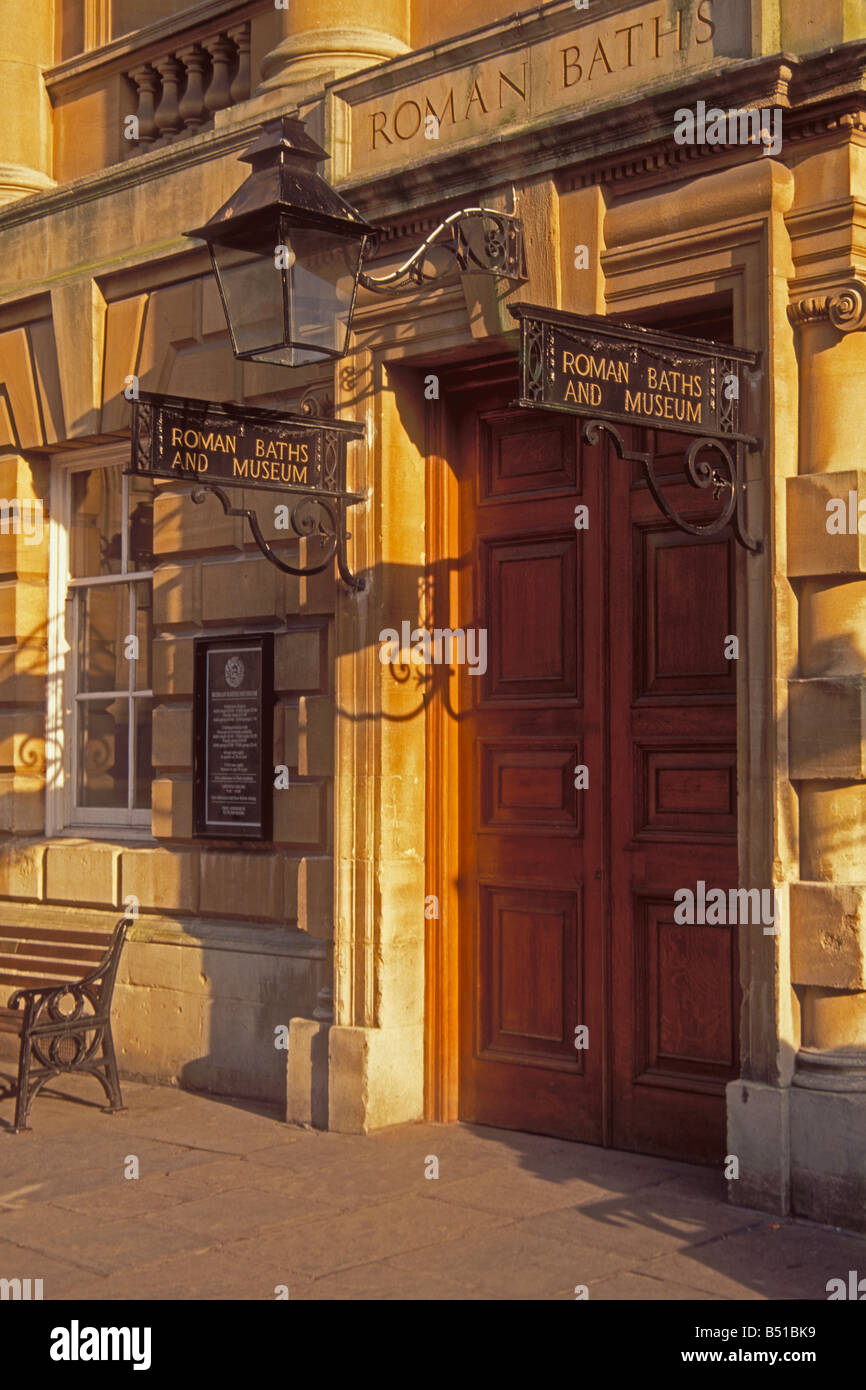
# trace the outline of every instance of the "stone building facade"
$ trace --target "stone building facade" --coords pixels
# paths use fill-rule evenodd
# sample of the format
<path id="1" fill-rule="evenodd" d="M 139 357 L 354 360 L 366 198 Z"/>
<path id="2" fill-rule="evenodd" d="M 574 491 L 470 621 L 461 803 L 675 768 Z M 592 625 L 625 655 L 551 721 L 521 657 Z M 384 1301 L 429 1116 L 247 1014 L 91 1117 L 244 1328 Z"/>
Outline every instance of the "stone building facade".
<path id="1" fill-rule="evenodd" d="M 0 492 L 9 505 L 0 536 L 0 900 L 5 921 L 104 927 L 132 895 L 139 905 L 116 996 L 117 1034 L 125 1073 L 285 1104 L 288 1119 L 355 1133 L 423 1117 L 475 1119 L 714 1162 L 737 1157 L 736 1201 L 866 1229 L 866 559 L 858 508 L 866 490 L 866 20 L 860 0 L 554 1 L 502 19 L 493 0 L 466 9 L 452 0 L 203 0 L 7 1 L 0 71 L 5 137 L 0 180 Z M 521 216 L 528 272 L 522 285 L 455 275 L 388 297 L 360 291 L 350 354 L 334 367 L 289 370 L 234 359 L 206 250 L 183 233 L 206 222 L 244 178 L 239 156 L 269 116 L 297 111 L 331 157 L 322 173 L 381 232 L 373 272 L 396 268 L 451 211 L 480 204 Z M 731 541 L 685 544 L 620 462 L 552 416 L 516 409 L 515 301 L 717 339 L 760 352 L 746 402 L 761 445 L 748 454 L 747 519 L 763 550 L 749 555 Z M 128 474 L 131 380 L 147 391 L 339 416 L 367 427 L 352 455 L 351 567 L 367 584 L 351 594 L 331 574 L 284 576 L 261 556 L 243 522 L 181 484 L 145 488 Z M 199 636 L 275 633 L 275 763 L 290 767 L 268 844 L 210 842 L 193 835 L 192 652 Z M 489 671 L 396 669 L 380 660 L 380 633 L 402 623 L 487 629 Z M 677 927 L 673 889 L 716 880 L 778 892 L 778 926 Z M 677 111 L 781 112 L 781 144 L 676 140 Z M 704 516 L 708 501 L 685 483 L 670 435 L 648 444 L 689 516 Z M 315 544 L 267 527 L 269 541 L 304 561 Z M 589 765 L 592 801 L 570 788 L 570 760 Z M 590 499 L 588 540 L 570 525 L 575 497 Z M 586 1056 L 572 1044 L 580 1025 L 590 1028 Z M 828 525 L 841 499 L 848 522 Z"/>

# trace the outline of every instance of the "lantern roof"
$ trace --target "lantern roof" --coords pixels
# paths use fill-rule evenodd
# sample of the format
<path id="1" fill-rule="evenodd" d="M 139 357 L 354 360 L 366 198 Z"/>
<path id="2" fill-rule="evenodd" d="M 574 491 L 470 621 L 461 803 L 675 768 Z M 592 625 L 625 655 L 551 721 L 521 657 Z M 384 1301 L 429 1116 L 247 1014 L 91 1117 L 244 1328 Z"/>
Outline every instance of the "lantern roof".
<path id="1" fill-rule="evenodd" d="M 373 234 L 375 229 L 320 176 L 316 165 L 329 157 L 326 151 L 311 137 L 299 117 L 282 115 L 265 123 L 254 141 L 238 158 L 251 165 L 251 174 L 220 209 L 202 226 L 186 234 L 210 242 L 239 242 L 246 232 L 255 232 L 269 225 L 269 219 L 284 213 L 294 224 L 360 236 Z"/>

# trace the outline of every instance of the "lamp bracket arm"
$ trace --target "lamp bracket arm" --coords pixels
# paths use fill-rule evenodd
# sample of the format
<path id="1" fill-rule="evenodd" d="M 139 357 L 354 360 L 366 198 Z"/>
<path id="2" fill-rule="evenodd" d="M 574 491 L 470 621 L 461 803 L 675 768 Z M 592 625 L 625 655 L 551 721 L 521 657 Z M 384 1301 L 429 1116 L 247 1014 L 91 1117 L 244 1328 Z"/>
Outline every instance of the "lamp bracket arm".
<path id="1" fill-rule="evenodd" d="M 461 273 L 481 273 L 516 281 L 526 278 L 522 223 L 519 216 L 480 206 L 461 209 L 451 214 L 433 230 L 418 248 L 402 265 L 382 276 L 372 276 L 362 270 L 358 282 L 363 288 L 378 293 L 400 293 L 409 288 L 440 279 L 439 272 L 424 274 L 423 265 L 428 252 L 435 246 L 451 255 L 454 259 L 448 270 L 456 269 Z M 480 244 L 471 242 L 468 233 L 471 222 L 487 219 L 488 225 L 483 230 Z"/>

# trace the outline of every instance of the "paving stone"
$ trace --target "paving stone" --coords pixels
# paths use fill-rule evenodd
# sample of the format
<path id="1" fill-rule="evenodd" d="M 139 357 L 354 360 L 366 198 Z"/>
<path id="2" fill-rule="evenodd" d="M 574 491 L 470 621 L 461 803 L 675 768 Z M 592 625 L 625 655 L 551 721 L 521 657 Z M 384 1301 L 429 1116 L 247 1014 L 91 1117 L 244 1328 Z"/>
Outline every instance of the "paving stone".
<path id="1" fill-rule="evenodd" d="M 722 1301 L 718 1296 L 667 1280 L 629 1271 L 622 1271 L 607 1278 L 589 1283 L 588 1288 L 590 1301 Z"/>
<path id="2" fill-rule="evenodd" d="M 680 1248 L 706 1241 L 718 1235 L 754 1224 L 756 1214 L 717 1203 L 703 1202 L 681 1197 L 675 1191 L 650 1188 L 573 1208 L 563 1208 L 535 1217 L 532 1222 L 533 1230 L 560 1240 L 582 1242 L 602 1248 L 629 1253 L 633 1265 Z"/>
<path id="3" fill-rule="evenodd" d="M 300 1282 L 290 1288 L 290 1299 L 297 1301 L 322 1301 L 326 1300 L 359 1301 L 464 1301 L 485 1296 L 449 1279 L 425 1272 L 413 1273 L 384 1261 L 357 1266 L 310 1282 Z"/>
<path id="4" fill-rule="evenodd" d="M 282 1261 L 284 1266 L 306 1277 L 319 1277 L 338 1270 L 386 1258 L 390 1255 L 452 1239 L 475 1227 L 494 1224 L 494 1219 L 486 1214 L 420 1197 L 410 1197 L 349 1213 L 341 1213 L 332 1220 L 308 1223 L 297 1229 L 292 1223 L 284 1223 L 264 1232 L 253 1241 L 244 1241 L 229 1247 L 233 1253 L 246 1257 L 253 1254 L 264 1262 Z"/>
<path id="5" fill-rule="evenodd" d="M 23 1248 L 19 1245 L 4 1239 L 0 1239 L 0 1278 L 43 1279 L 43 1297 L 45 1301 L 77 1297 L 85 1273 L 74 1264 L 66 1260 L 52 1258 L 43 1253 Z"/>
<path id="6" fill-rule="evenodd" d="M 459 1239 L 433 1245 L 393 1258 L 390 1263 L 410 1273 L 425 1272 L 449 1278 L 491 1298 L 519 1299 L 529 1296 L 542 1297 L 569 1284 L 571 1288 L 622 1268 L 628 1263 L 628 1256 L 585 1244 L 568 1245 L 538 1236 L 525 1222 L 474 1231 Z"/>
<path id="7" fill-rule="evenodd" d="M 732 1233 L 691 1250 L 669 1255 L 653 1263 L 651 1272 L 661 1278 L 669 1278 L 727 1299 L 780 1299 L 827 1300 L 826 1284 L 830 1278 L 846 1278 L 850 1269 L 866 1272 L 866 1238 L 804 1222 L 772 1220 L 759 1216 L 757 1225 L 751 1229 Z"/>
<path id="8" fill-rule="evenodd" d="M 60 1261 L 66 1261 L 92 1273 L 107 1274 L 120 1269 L 137 1267 L 178 1253 L 205 1249 L 214 1242 L 195 1233 L 156 1223 L 147 1218 L 100 1223 L 85 1215 L 46 1205 L 0 1215 L 0 1238 L 29 1250 L 44 1253 Z"/>
<path id="9" fill-rule="evenodd" d="M 605 1195 L 605 1189 L 599 1185 L 587 1183 L 575 1178 L 552 1178 L 522 1169 L 509 1167 L 487 1169 L 477 1176 L 443 1183 L 439 1181 L 431 1183 L 432 1194 L 444 1200 L 506 1216 L 524 1217 L 568 1206 L 577 1206 L 582 1202 L 597 1201 Z"/>
<path id="10" fill-rule="evenodd" d="M 158 1300 L 179 1301 L 202 1300 L 251 1301 L 276 1301 L 275 1282 L 266 1277 L 258 1260 L 241 1259 L 223 1249 L 214 1249 L 204 1254 L 186 1254 L 158 1261 L 140 1269 L 113 1275 L 102 1281 L 99 1291 L 83 1295 L 109 1300 Z M 299 1296 L 307 1282 L 296 1277 L 290 1296 Z"/>
<path id="11" fill-rule="evenodd" d="M 226 1191 L 174 1206 L 166 1216 L 165 1223 L 173 1228 L 197 1233 L 212 1243 L 242 1239 L 275 1224 L 290 1222 L 295 1228 L 308 1221 L 332 1218 L 338 1214 L 337 1209 L 324 1202 L 274 1190 L 234 1188 Z"/>

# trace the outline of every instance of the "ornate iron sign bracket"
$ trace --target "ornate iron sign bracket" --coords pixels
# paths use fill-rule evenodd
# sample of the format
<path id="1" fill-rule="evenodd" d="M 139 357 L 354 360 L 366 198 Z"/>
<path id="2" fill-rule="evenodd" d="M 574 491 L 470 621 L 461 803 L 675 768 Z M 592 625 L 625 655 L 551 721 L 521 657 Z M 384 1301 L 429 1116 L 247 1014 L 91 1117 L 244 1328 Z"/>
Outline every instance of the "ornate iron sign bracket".
<path id="1" fill-rule="evenodd" d="M 759 354 L 703 340 L 682 338 L 633 325 L 616 324 L 600 316 L 576 316 L 519 303 L 510 308 L 521 330 L 521 391 L 518 406 L 556 410 L 584 417 L 583 439 L 594 446 L 605 432 L 613 440 L 619 459 L 640 464 L 652 495 L 663 514 L 679 529 L 696 536 L 715 535 L 731 523 L 737 542 L 752 553 L 761 553 L 763 542 L 749 535 L 745 522 L 745 449 L 761 445 L 757 437 L 741 430 L 741 398 L 749 383 L 746 373 L 757 366 Z M 708 523 L 696 523 L 680 516 L 669 502 L 655 474 L 651 452 L 628 450 L 620 428 L 633 425 L 691 435 L 684 459 L 687 479 L 695 488 L 711 490 L 714 498 L 725 498 L 721 512 Z"/>
<path id="2" fill-rule="evenodd" d="M 327 569 L 335 555 L 340 576 L 348 587 L 358 590 L 365 588 L 363 580 L 352 575 L 346 562 L 345 543 L 352 534 L 345 529 L 344 506 L 352 502 L 365 500 L 359 494 L 331 494 L 326 502 L 319 494 L 305 494 L 290 507 L 289 518 L 295 535 L 302 538 L 318 537 L 329 546 L 323 559 L 315 565 L 295 566 L 284 560 L 272 548 L 263 535 L 256 512 L 249 508 L 234 507 L 224 489 L 213 482 L 196 488 L 190 497 L 194 504 L 204 503 L 207 489 L 218 497 L 226 515 L 245 518 L 260 551 L 271 563 L 284 572 L 299 576 L 312 576 Z M 328 525 L 324 525 L 322 517 L 316 515 L 315 508 L 325 515 Z"/>
<path id="3" fill-rule="evenodd" d="M 141 393 L 133 406 L 131 474 L 196 484 L 191 501 L 202 504 L 208 489 L 218 497 L 226 515 L 246 518 L 257 547 L 269 562 L 286 573 L 306 577 L 325 571 L 335 556 L 340 577 L 350 590 L 362 590 L 366 583 L 350 572 L 346 556 L 348 507 L 364 501 L 364 495 L 345 490 L 346 443 L 364 437 L 363 424 L 196 400 Z M 235 507 L 226 488 L 266 491 L 271 499 L 282 498 L 288 526 L 299 539 L 319 539 L 326 548 L 321 560 L 301 566 L 283 559 L 264 535 L 256 510 L 248 506 Z"/>

